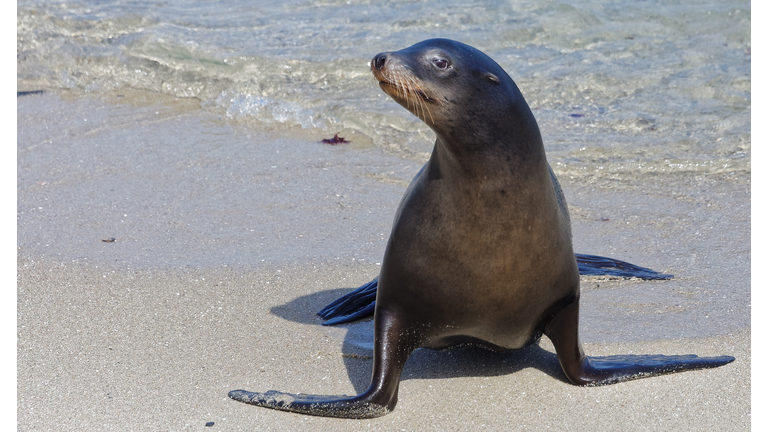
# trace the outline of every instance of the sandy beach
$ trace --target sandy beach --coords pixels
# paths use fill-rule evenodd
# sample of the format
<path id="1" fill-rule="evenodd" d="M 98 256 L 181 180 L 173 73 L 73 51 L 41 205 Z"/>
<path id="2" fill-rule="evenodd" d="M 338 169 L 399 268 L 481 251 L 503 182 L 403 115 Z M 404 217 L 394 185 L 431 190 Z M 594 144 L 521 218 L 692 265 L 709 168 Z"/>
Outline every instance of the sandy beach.
<path id="1" fill-rule="evenodd" d="M 549 340 L 515 353 L 495 353 L 472 347 L 440 352 L 418 350 L 405 365 L 396 411 L 382 418 L 356 421 L 310 417 L 248 406 L 226 398 L 233 389 L 355 395 L 367 386 L 371 371 L 371 320 L 328 329 L 314 313 L 332 300 L 376 276 L 396 205 L 421 162 L 387 154 L 342 130 L 354 142 L 346 146 L 326 146 L 307 129 L 288 136 L 238 126 L 200 108 L 195 100 L 140 94 L 74 98 L 62 92 L 18 97 L 17 413 L 19 430 L 724 430 L 749 430 L 751 417 L 750 196 L 748 179 L 713 175 L 680 179 L 675 194 L 660 183 L 593 183 L 560 178 L 570 206 L 576 252 L 611 256 L 675 275 L 675 280 L 655 282 L 582 278 L 581 334 L 589 355 L 644 354 L 732 355 L 736 361 L 721 368 L 662 376 L 596 388 L 580 388 L 567 383 Z"/>

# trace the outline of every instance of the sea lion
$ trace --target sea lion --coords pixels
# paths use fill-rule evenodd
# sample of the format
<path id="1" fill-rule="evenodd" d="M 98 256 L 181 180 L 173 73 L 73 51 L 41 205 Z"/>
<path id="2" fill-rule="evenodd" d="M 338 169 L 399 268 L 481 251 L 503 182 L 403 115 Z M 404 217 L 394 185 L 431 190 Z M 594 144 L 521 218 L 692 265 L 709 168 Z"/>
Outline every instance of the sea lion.
<path id="1" fill-rule="evenodd" d="M 729 356 L 702 358 L 695 356 L 636 356 L 586 357 L 578 338 L 579 272 L 572 247 L 570 220 L 563 192 L 548 164 L 538 126 L 518 87 L 502 68 L 484 53 L 468 45 L 445 39 L 431 39 L 399 51 L 381 53 L 372 58 L 371 69 L 383 91 L 427 124 L 438 135 L 431 158 L 411 182 L 398 208 L 378 279 L 374 319 L 374 355 L 372 383 L 364 393 L 355 397 L 290 394 L 273 391 L 257 393 L 240 390 L 229 392 L 231 398 L 255 405 L 313 415 L 353 418 L 369 418 L 384 415 L 396 406 L 401 371 L 410 354 L 417 348 L 441 349 L 468 343 L 499 350 L 523 348 L 545 335 L 551 339 L 566 377 L 576 385 L 599 385 L 669 372 L 720 366 L 735 360 Z"/>

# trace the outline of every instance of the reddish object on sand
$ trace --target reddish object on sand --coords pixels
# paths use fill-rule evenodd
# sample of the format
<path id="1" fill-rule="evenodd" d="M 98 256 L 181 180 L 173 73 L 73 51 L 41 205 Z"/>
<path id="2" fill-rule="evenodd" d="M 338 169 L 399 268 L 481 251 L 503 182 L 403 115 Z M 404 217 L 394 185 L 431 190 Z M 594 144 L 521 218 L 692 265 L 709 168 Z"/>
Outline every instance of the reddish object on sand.
<path id="1" fill-rule="evenodd" d="M 332 139 L 324 139 L 320 142 L 327 144 L 333 145 L 345 143 L 350 143 L 350 141 L 344 139 L 343 137 L 339 137 L 337 132 Z"/>

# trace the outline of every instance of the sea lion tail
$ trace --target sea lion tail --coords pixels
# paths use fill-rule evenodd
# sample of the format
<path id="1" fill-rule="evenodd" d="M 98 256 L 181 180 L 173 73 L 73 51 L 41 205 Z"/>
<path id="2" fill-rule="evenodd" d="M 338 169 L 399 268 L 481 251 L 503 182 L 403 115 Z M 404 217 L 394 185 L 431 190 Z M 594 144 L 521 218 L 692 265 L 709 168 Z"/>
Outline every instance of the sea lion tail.
<path id="1" fill-rule="evenodd" d="M 683 371 L 718 367 L 732 362 L 736 359 L 731 356 L 701 357 L 694 355 L 618 355 L 602 357 L 586 357 L 578 337 L 578 317 L 579 303 L 577 297 L 555 314 L 543 332 L 553 341 L 560 364 L 567 378 L 576 385 L 598 386 L 647 377 Z"/>

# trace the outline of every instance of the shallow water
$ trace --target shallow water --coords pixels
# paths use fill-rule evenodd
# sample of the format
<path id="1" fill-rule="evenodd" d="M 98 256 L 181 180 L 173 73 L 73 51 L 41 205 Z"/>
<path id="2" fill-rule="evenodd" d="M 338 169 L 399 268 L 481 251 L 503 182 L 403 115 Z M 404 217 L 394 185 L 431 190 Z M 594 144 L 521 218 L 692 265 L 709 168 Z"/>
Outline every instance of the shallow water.
<path id="1" fill-rule="evenodd" d="M 573 177 L 622 178 L 661 173 L 750 173 L 751 9 L 748 1 L 708 1 L 698 2 L 625 0 L 608 4 L 596 1 L 514 1 L 498 5 L 493 2 L 442 0 L 428 2 L 312 1 L 143 2 L 117 1 L 67 3 L 27 1 L 18 2 L 17 65 L 19 90 L 67 89 L 76 94 L 114 94 L 139 89 L 199 100 L 203 108 L 249 127 L 287 132 L 304 129 L 321 138 L 341 132 L 404 158 L 424 161 L 435 139 L 429 128 L 379 91 L 368 69 L 368 62 L 377 52 L 401 49 L 426 38 L 445 37 L 471 44 L 494 58 L 517 82 L 540 123 L 550 161 L 559 174 Z"/>

